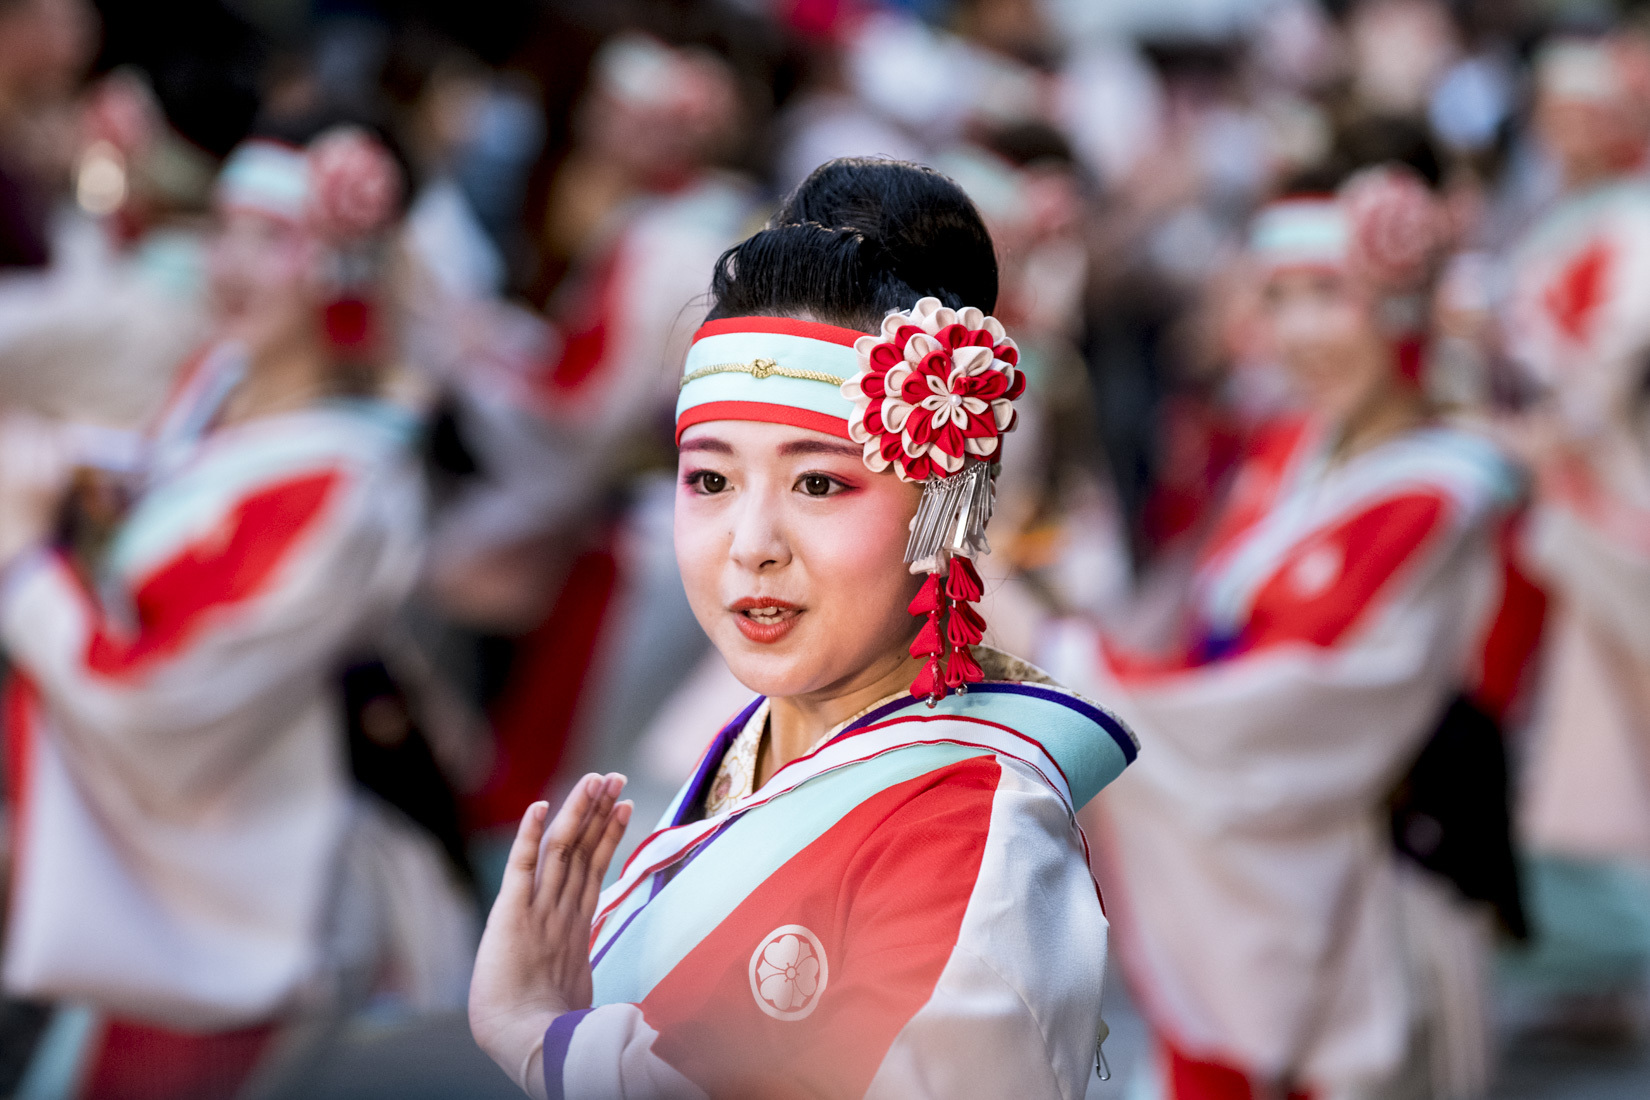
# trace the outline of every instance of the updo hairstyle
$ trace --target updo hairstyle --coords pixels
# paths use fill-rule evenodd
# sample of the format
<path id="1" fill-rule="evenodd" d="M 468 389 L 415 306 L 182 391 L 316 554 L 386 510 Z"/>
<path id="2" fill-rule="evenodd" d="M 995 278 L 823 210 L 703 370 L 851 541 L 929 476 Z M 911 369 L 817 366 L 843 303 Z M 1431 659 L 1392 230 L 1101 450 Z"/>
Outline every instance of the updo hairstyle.
<path id="1" fill-rule="evenodd" d="M 908 309 L 924 296 L 933 296 L 952 309 L 973 306 L 991 314 L 998 294 L 998 268 L 991 238 L 975 205 L 955 182 L 934 170 L 911 163 L 872 158 L 841 158 L 820 166 L 786 199 L 767 227 L 721 255 L 713 272 L 709 320 L 752 315 L 793 317 L 876 333 L 889 310 Z"/>

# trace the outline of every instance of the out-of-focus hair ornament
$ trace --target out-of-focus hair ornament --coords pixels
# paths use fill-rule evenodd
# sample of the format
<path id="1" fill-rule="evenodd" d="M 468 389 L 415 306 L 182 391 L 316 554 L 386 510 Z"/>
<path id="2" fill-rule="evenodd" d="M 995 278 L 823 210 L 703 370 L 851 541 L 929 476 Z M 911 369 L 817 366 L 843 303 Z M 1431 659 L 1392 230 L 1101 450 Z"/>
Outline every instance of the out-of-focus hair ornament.
<path id="1" fill-rule="evenodd" d="M 331 245 L 330 293 L 323 309 L 323 327 L 329 343 L 338 354 L 350 359 L 370 359 L 381 339 L 376 288 L 381 262 L 378 238 L 391 221 L 401 198 L 401 175 L 384 143 L 357 126 L 339 126 L 320 134 L 305 150 L 310 189 L 305 217 L 311 229 Z"/>
<path id="2" fill-rule="evenodd" d="M 1342 187 L 1338 195 L 1349 225 L 1349 264 L 1361 275 L 1384 290 L 1404 290 L 1428 281 L 1448 242 L 1448 228 L 1445 215 L 1425 182 L 1410 170 L 1397 165 L 1379 165 L 1354 174 Z"/>
<path id="3" fill-rule="evenodd" d="M 1381 323 L 1394 336 L 1412 340 L 1425 327 L 1427 288 L 1446 252 L 1450 237 L 1449 218 L 1424 181 L 1409 167 L 1393 163 L 1366 168 L 1350 177 L 1334 195 L 1288 197 L 1269 204 L 1257 215 L 1250 236 L 1250 254 L 1268 272 L 1301 267 L 1335 270 L 1363 282 L 1376 296 Z"/>
<path id="4" fill-rule="evenodd" d="M 1257 215 L 1250 236 L 1250 251 L 1262 265 L 1272 270 L 1299 266 L 1337 268 L 1367 280 L 1383 291 L 1402 291 L 1426 282 L 1448 241 L 1448 221 L 1426 183 L 1412 170 L 1399 164 L 1383 164 L 1354 173 L 1334 195 L 1288 197 L 1269 204 Z"/>
<path id="5" fill-rule="evenodd" d="M 216 184 L 219 203 L 227 207 L 245 209 L 309 228 L 331 244 L 355 244 L 387 227 L 401 198 L 401 177 L 393 158 L 381 142 L 360 127 L 342 126 L 327 130 L 303 148 L 263 138 L 253 138 L 240 145 L 227 160 Z"/>
<path id="6" fill-rule="evenodd" d="M 371 235 L 388 224 L 401 197 L 400 172 L 383 144 L 359 127 L 345 126 L 330 130 L 317 137 L 307 148 L 310 198 L 308 216 L 311 225 L 323 236 L 336 241 L 355 241 Z"/>

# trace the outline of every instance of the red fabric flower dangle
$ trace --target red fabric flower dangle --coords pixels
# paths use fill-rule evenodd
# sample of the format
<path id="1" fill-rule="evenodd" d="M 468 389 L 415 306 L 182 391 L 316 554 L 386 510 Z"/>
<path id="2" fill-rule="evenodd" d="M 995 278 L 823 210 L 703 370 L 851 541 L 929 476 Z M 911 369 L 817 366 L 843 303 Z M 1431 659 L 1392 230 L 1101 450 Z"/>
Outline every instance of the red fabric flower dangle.
<path id="1" fill-rule="evenodd" d="M 323 330 L 333 351 L 347 359 L 366 360 L 374 356 L 382 335 L 378 314 L 377 287 L 384 242 L 378 239 L 393 217 L 402 194 L 400 171 L 384 144 L 359 127 L 343 126 L 329 130 L 314 141 L 307 151 L 311 190 L 307 218 L 313 229 L 332 245 L 328 278 L 331 287 L 323 309 Z"/>
<path id="2" fill-rule="evenodd" d="M 926 659 L 925 665 L 910 689 L 913 696 L 936 702 L 951 690 L 964 691 L 969 683 L 979 682 L 984 676 L 969 647 L 982 641 L 986 621 L 971 604 L 983 593 L 980 578 L 969 558 L 960 556 L 949 559 L 947 574 L 932 573 L 910 605 L 911 614 L 927 617 L 910 649 L 912 656 Z"/>
<path id="3" fill-rule="evenodd" d="M 972 557 L 990 552 L 984 532 L 992 510 L 996 461 L 1001 455 L 1001 436 L 1016 426 L 1013 402 L 1024 390 L 1025 378 L 1018 368 L 1018 349 L 997 320 L 972 307 L 954 311 L 928 296 L 910 310 L 890 312 L 879 336 L 864 336 L 856 345 L 862 370 L 842 385 L 842 393 L 856 406 L 849 422 L 850 438 L 863 445 L 866 466 L 877 473 L 892 467 L 902 480 L 925 484 L 905 556 L 913 572 L 931 575 L 910 606 L 911 613 L 927 618 L 909 652 L 927 660 L 910 691 L 931 703 L 984 678 L 970 648 L 981 641 L 986 622 L 972 605 L 984 592 Z"/>

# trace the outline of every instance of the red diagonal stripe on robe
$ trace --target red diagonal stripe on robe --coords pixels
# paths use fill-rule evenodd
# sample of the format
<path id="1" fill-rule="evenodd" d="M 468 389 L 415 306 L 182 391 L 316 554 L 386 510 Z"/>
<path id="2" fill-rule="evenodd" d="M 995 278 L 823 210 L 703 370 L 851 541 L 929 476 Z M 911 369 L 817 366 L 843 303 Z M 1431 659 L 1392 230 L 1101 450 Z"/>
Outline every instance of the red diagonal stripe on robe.
<path id="1" fill-rule="evenodd" d="M 1446 504 L 1441 494 L 1415 493 L 1384 500 L 1336 525 L 1321 530 L 1295 546 L 1266 583 L 1256 592 L 1241 647 L 1248 651 L 1291 642 L 1303 642 L 1325 648 L 1335 645 L 1350 629 L 1370 613 L 1383 589 L 1405 564 L 1416 558 L 1444 517 Z M 1299 574 L 1310 556 L 1326 552 L 1338 556 L 1338 575 L 1319 592 L 1301 592 Z"/>
<path id="2" fill-rule="evenodd" d="M 1599 307 L 1606 300 L 1606 286 L 1615 256 L 1605 240 L 1595 240 L 1568 262 L 1543 296 L 1543 303 L 1561 332 L 1575 343 L 1587 343 L 1591 337 L 1593 320 Z"/>
<path id="3" fill-rule="evenodd" d="M 1354 627 L 1374 616 L 1390 583 L 1407 564 L 1419 559 L 1430 539 L 1444 524 L 1448 506 L 1441 493 L 1417 491 L 1381 500 L 1333 525 L 1316 530 L 1289 548 L 1253 597 L 1235 647 L 1220 658 L 1226 660 L 1289 644 L 1303 644 L 1326 649 L 1338 645 Z M 1194 647 L 1161 656 L 1131 652 L 1101 636 L 1101 658 L 1124 682 L 1141 683 L 1179 674 L 1207 663 L 1206 657 Z M 1324 582 L 1321 588 L 1302 590 L 1317 556 L 1324 556 Z"/>
<path id="4" fill-rule="evenodd" d="M 984 854 L 1001 767 L 993 757 L 977 756 L 890 787 L 867 799 L 767 878 L 648 994 L 641 1006 L 649 1025 L 659 1032 L 653 1051 L 716 1097 L 862 1096 L 901 1028 L 927 1003 L 957 940 Z M 799 923 L 818 935 L 825 949 L 830 976 L 816 1011 L 803 1020 L 774 1020 L 759 1009 L 749 985 L 748 960 L 772 929 Z"/>
<path id="5" fill-rule="evenodd" d="M 134 676 L 156 661 L 180 653 L 207 623 L 213 612 L 244 603 L 265 590 L 275 572 L 321 517 L 342 476 L 338 471 L 326 470 L 278 482 L 245 497 L 214 531 L 188 545 L 147 575 L 133 592 L 139 627 L 137 635 L 123 635 L 92 606 L 96 624 L 87 645 L 86 664 L 91 671 L 112 677 Z"/>

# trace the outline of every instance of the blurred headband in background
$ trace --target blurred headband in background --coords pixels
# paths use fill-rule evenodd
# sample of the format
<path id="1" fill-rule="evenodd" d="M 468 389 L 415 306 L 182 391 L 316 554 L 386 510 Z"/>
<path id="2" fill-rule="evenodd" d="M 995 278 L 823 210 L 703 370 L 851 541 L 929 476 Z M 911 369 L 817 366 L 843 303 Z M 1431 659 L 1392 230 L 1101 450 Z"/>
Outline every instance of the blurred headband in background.
<path id="1" fill-rule="evenodd" d="M 311 184 L 308 158 L 302 149 L 270 140 L 252 139 L 241 144 L 227 158 L 217 180 L 216 195 L 219 205 L 228 210 L 249 210 L 296 223 L 303 221 L 310 203 Z"/>
<path id="2" fill-rule="evenodd" d="M 1390 164 L 1365 169 L 1350 177 L 1333 196 L 1292 197 L 1269 204 L 1255 217 L 1250 236 L 1250 254 L 1269 272 L 1296 267 L 1331 268 L 1365 280 L 1384 293 L 1413 292 L 1428 283 L 1448 241 L 1448 222 L 1440 205 L 1423 180 L 1402 165 Z"/>
<path id="3" fill-rule="evenodd" d="M 239 145 L 226 160 L 217 183 L 217 200 L 223 208 L 249 210 L 310 228 L 328 239 L 345 242 L 369 236 L 387 226 L 401 197 L 400 172 L 385 146 L 362 128 L 344 126 L 327 130 L 303 149 L 272 140 L 255 138 Z"/>
<path id="4" fill-rule="evenodd" d="M 1561 37 L 1542 46 L 1535 63 L 1535 82 L 1542 93 L 1560 99 L 1607 106 L 1618 105 L 1642 108 L 1650 104 L 1650 46 L 1631 38 L 1612 36 L 1596 39 Z"/>
<path id="5" fill-rule="evenodd" d="M 1345 212 L 1334 197 L 1294 197 L 1268 204 L 1256 217 L 1252 226 L 1249 245 L 1251 253 L 1268 268 L 1309 267 L 1329 267 L 1339 269 L 1348 262 L 1350 233 Z"/>

